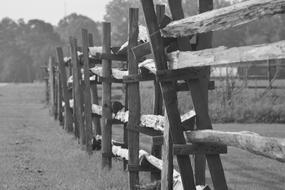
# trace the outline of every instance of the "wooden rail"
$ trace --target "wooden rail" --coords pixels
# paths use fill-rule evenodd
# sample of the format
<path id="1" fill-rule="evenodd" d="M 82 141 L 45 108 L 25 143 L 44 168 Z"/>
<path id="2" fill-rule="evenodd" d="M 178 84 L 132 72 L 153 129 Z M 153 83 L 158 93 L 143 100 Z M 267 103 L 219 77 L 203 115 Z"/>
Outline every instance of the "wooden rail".
<path id="1" fill-rule="evenodd" d="M 250 64 L 255 65 L 262 65 L 266 66 L 268 60 L 269 61 L 279 60 L 281 62 L 285 60 L 285 41 L 280 41 L 272 43 L 246 46 L 228 48 L 223 46 L 215 48 L 209 49 L 205 49 L 197 51 L 176 51 L 168 54 L 168 60 L 171 60 L 171 65 L 173 65 L 173 69 L 187 68 L 192 67 L 196 67 L 211 66 L 215 67 L 232 66 L 244 67 Z M 152 73 L 156 73 L 156 69 L 155 64 L 153 59 L 147 59 L 139 64 L 140 69 L 145 69 Z M 273 65 L 279 65 L 280 63 L 275 61 Z"/>
<path id="2" fill-rule="evenodd" d="M 259 155 L 276 160 L 280 162 L 285 162 L 285 139 L 269 137 L 260 136 L 259 134 L 247 131 L 235 132 L 228 132 L 209 130 L 201 130 L 203 131 L 198 131 L 186 132 L 187 140 L 193 143 L 210 143 L 229 146 L 237 147 L 250 152 L 254 154 Z"/>
<path id="3" fill-rule="evenodd" d="M 146 115 L 141 115 L 140 120 L 140 121 L 137 125 L 137 126 L 150 128 L 158 131 L 162 131 L 163 132 L 166 124 L 164 116 L 158 115 L 153 115 L 150 114 Z M 129 121 L 129 111 L 128 111 L 121 110 L 116 113 L 117 114 L 113 113 L 112 118 L 120 121 L 124 123 L 128 123 Z M 185 126 L 191 122 L 191 120 L 193 121 L 196 115 L 194 110 L 190 110 L 190 111 L 180 116 L 181 118 L 181 126 Z M 92 107 L 92 112 L 97 115 L 102 115 L 102 107 L 98 105 L 93 104 Z M 187 127 L 191 128 L 190 126 Z"/>
<path id="4" fill-rule="evenodd" d="M 190 17 L 185 18 L 180 20 L 174 21 L 169 24 L 161 30 L 162 35 L 166 37 L 177 37 L 188 36 L 200 33 L 204 33 L 212 31 L 222 30 L 233 27 L 248 23 L 257 19 L 259 19 L 267 15 L 273 15 L 283 13 L 285 12 L 285 0 L 251 0 L 243 2 L 223 8 L 210 11 Z"/>
<path id="5" fill-rule="evenodd" d="M 278 41 L 278 42 L 266 44 L 249 46 L 228 48 L 224 47 L 218 47 L 218 48 L 202 50 L 193 52 L 189 51 L 183 51 L 171 54 L 176 57 L 178 57 L 177 69 L 180 68 L 196 67 L 211 66 L 225 66 L 229 65 L 238 66 L 247 65 L 251 63 L 254 64 L 261 64 L 266 65 L 268 60 L 278 60 L 285 61 L 285 41 Z"/>
<path id="6" fill-rule="evenodd" d="M 139 127 L 143 127 L 152 129 L 158 131 L 164 132 L 164 129 L 167 124 L 166 120 L 165 122 L 165 117 L 161 115 L 154 115 L 148 114 L 146 115 L 141 115 L 140 119 L 140 123 L 136 126 Z M 194 121 L 196 114 L 194 110 L 190 110 L 190 111 L 180 116 L 181 118 L 181 127 L 187 130 L 192 129 L 194 129 L 192 125 Z M 129 111 L 126 111 L 123 109 L 117 112 L 112 114 L 112 119 L 114 119 L 118 120 L 123 123 L 128 123 L 129 119 Z M 94 104 L 92 104 L 92 113 L 100 117 L 102 116 L 102 106 Z M 69 103 L 71 108 L 73 108 L 74 101 L 70 99 Z M 62 106 L 65 106 L 65 103 L 63 102 Z"/>

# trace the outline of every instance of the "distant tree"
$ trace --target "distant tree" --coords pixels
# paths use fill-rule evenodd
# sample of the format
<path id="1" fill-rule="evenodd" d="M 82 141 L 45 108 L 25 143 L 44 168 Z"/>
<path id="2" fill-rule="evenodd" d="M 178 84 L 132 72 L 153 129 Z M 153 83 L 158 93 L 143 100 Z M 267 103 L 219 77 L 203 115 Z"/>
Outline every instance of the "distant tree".
<path id="1" fill-rule="evenodd" d="M 17 41 L 17 45 L 23 49 L 26 53 L 30 55 L 33 61 L 32 63 L 34 70 L 36 80 L 37 79 L 42 78 L 41 74 L 42 74 L 40 66 L 42 65 L 44 61 L 48 59 L 48 56 L 54 54 L 55 50 L 55 47 L 61 45 L 61 40 L 59 34 L 55 32 L 52 25 L 41 20 L 35 19 L 34 20 L 30 20 L 27 24 L 23 26 L 22 34 Z"/>
<path id="2" fill-rule="evenodd" d="M 139 8 L 139 23 L 143 25 L 145 25 L 144 17 L 143 12 L 141 6 L 140 0 L 111 0 L 106 6 L 106 13 L 104 17 L 104 20 L 111 23 L 112 35 L 112 45 L 115 46 L 119 46 L 123 44 L 128 38 L 128 26 L 129 8 Z M 164 4 L 166 4 L 167 0 L 156 0 L 155 3 Z"/>
<path id="3" fill-rule="evenodd" d="M 72 36 L 76 38 L 77 38 L 79 46 L 80 45 L 82 44 L 82 40 L 81 29 L 85 28 L 86 29 L 91 33 L 93 34 L 93 38 L 95 42 L 95 45 L 101 45 L 101 37 L 100 33 L 98 29 L 99 27 L 99 23 L 95 22 L 91 19 L 85 16 L 76 14 L 77 13 L 73 13 L 69 15 L 60 20 L 56 28 L 56 30 L 65 43 L 69 43 L 69 37 Z"/>
<path id="4" fill-rule="evenodd" d="M 115 46 L 119 46 L 123 44 L 127 39 L 128 31 L 128 22 L 129 8 L 132 7 L 138 7 L 139 5 L 139 1 L 125 0 L 111 0 L 106 6 L 106 13 L 104 17 L 104 20 L 111 23 L 112 37 L 112 45 Z"/>
<path id="5" fill-rule="evenodd" d="M 139 11 L 139 16 L 140 24 L 145 25 L 144 17 L 140 1 L 138 0 L 112 0 L 107 4 L 106 9 L 106 13 L 104 17 L 104 21 L 111 22 L 112 26 L 112 44 L 115 46 L 119 46 L 123 44 L 127 39 L 128 29 L 128 16 L 129 8 L 134 7 L 138 7 L 140 12 Z M 198 0 L 182 0 L 182 5 L 184 12 L 185 16 L 189 16 L 193 15 L 198 14 Z M 230 1 L 220 0 L 215 0 L 214 3 L 215 3 L 215 7 L 218 8 L 230 5 Z M 157 0 L 153 2 L 156 4 L 165 4 L 166 6 L 166 14 L 170 16 L 170 12 L 168 6 L 167 0 Z"/>
<path id="6" fill-rule="evenodd" d="M 32 60 L 30 56 L 18 48 L 14 47 L 12 52 L 11 52 L 3 57 L 3 63 L 2 71 L 0 75 L 0 80 L 6 82 L 32 82 L 34 78 L 34 74 L 35 74 L 33 71 Z"/>
<path id="7" fill-rule="evenodd" d="M 28 21 L 27 23 L 22 19 L 15 21 L 9 18 L 5 18 L 0 21 L 0 81 L 28 82 L 42 78 L 42 74 L 41 67 L 50 55 L 54 55 L 56 46 L 63 45 L 62 38 L 67 43 L 69 36 L 75 36 L 79 41 L 79 46 L 81 41 L 81 28 L 85 28 L 93 33 L 95 41 L 97 41 L 97 45 L 100 45 L 101 41 L 100 35 L 98 29 L 98 23 L 96 23 L 89 18 L 81 15 L 71 14 L 60 21 L 55 31 L 54 26 L 41 20 L 35 19 Z"/>
<path id="8" fill-rule="evenodd" d="M 61 40 L 58 34 L 54 30 L 52 25 L 43 21 L 35 19 L 31 20 L 26 23 L 21 19 L 16 22 L 9 18 L 3 18 L 0 23 L 0 80 L 4 81 L 21 82 L 30 82 L 37 79 L 40 79 L 42 74 L 40 66 L 42 66 L 45 60 L 47 60 L 48 56 L 55 53 L 55 47 L 61 44 Z"/>

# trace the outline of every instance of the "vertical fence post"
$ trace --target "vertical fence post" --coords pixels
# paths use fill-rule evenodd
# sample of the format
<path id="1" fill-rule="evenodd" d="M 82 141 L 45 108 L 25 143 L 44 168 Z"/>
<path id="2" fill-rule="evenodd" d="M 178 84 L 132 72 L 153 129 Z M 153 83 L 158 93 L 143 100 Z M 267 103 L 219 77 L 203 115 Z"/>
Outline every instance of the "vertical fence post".
<path id="1" fill-rule="evenodd" d="M 87 150 L 90 154 L 92 151 L 92 145 L 91 141 L 93 136 L 92 125 L 92 112 L 91 107 L 92 109 L 91 98 L 90 83 L 89 64 L 89 55 L 88 46 L 89 42 L 88 37 L 88 32 L 86 29 L 82 29 L 82 34 L 83 52 L 84 72 L 84 88 L 85 86 L 84 93 L 84 117 L 85 121 L 86 137 L 86 142 Z"/>
<path id="2" fill-rule="evenodd" d="M 49 57 L 48 67 L 49 75 L 49 93 L 50 97 L 49 106 L 49 111 L 50 115 L 52 115 L 53 117 L 55 108 L 54 106 L 55 102 L 54 103 L 54 99 L 55 101 L 54 96 L 55 95 L 54 90 L 55 89 L 54 86 L 54 59 L 53 57 Z"/>
<path id="3" fill-rule="evenodd" d="M 205 183 L 205 163 L 206 165 L 205 156 L 203 155 L 195 155 L 194 158 L 195 166 L 194 164 L 195 170 L 195 175 L 196 185 L 204 185 Z M 181 0 L 173 1 L 175 0 L 168 0 L 170 8 L 170 10 L 174 20 L 180 19 L 184 17 L 184 15 L 182 7 Z M 189 50 L 191 49 L 191 45 L 189 41 L 189 38 L 185 37 L 186 38 L 178 38 L 178 44 L 179 50 Z M 203 92 L 208 94 L 208 90 L 206 93 L 205 90 Z M 192 94 L 192 90 L 197 90 L 193 88 L 191 91 Z M 205 87 L 206 84 L 205 83 L 203 87 Z M 208 83 L 207 80 L 206 83 Z"/>
<path id="4" fill-rule="evenodd" d="M 78 57 L 77 54 L 77 40 L 73 38 L 71 40 L 72 60 L 73 70 L 73 74 L 74 102 L 73 110 L 75 113 L 76 118 L 75 121 L 77 124 L 78 129 L 74 129 L 76 133 L 76 130 L 80 131 L 79 132 L 79 136 L 80 144 L 83 145 L 84 143 L 84 138 L 85 140 L 84 134 L 83 117 L 82 112 L 83 114 L 82 101 L 82 96 L 81 98 L 82 92 L 81 94 L 82 91 L 80 82 L 81 74 Z"/>
<path id="5" fill-rule="evenodd" d="M 72 84 L 71 97 L 71 98 L 73 101 L 73 106 L 72 110 L 73 118 L 74 128 L 73 133 L 74 131 L 74 135 L 79 141 L 79 124 L 77 118 L 77 114 L 75 110 L 76 105 L 75 96 L 75 90 L 74 73 L 74 66 L 73 62 L 78 59 L 77 55 L 77 41 L 71 37 L 69 37 L 70 43 L 70 49 L 69 49 L 71 57 L 71 61 L 69 67 L 70 78 L 71 76 L 73 80 Z M 76 43 L 76 47 L 72 47 L 75 45 L 73 41 L 75 41 Z M 76 52 L 76 54 L 74 53 L 72 52 Z"/>
<path id="6" fill-rule="evenodd" d="M 163 167 L 161 174 L 161 190 L 172 190 L 173 188 L 173 146 L 170 134 L 169 123 L 168 118 L 166 113 L 164 113 L 165 118 L 165 122 L 166 124 L 164 128 L 164 132 L 163 136 L 164 141 L 162 147 L 162 149 L 157 147 L 153 147 L 152 154 L 157 157 L 161 157 L 161 153 L 162 155 Z M 154 113 L 156 115 L 162 115 L 163 109 L 162 111 L 163 103 L 162 95 L 161 91 L 160 86 L 158 81 L 155 81 L 154 84 L 155 88 Z M 162 20 L 165 15 L 165 5 L 161 5 L 159 4 L 157 5 L 156 6 L 156 12 L 157 22 L 160 24 Z M 154 180 L 155 179 L 160 179 L 155 175 L 157 174 L 152 174 L 151 178 Z"/>
<path id="7" fill-rule="evenodd" d="M 157 115 L 162 115 L 163 113 L 162 107 L 163 101 L 160 87 L 159 82 L 155 80 L 154 83 L 155 94 L 154 97 L 154 114 Z M 158 4 L 157 6 L 156 4 L 156 14 L 158 23 L 161 23 L 162 20 L 165 15 L 165 5 Z"/>
<path id="8" fill-rule="evenodd" d="M 45 88 L 45 90 L 46 94 L 45 92 L 46 98 L 46 104 L 49 105 L 49 100 L 50 102 L 49 97 L 49 77 L 48 66 L 46 62 L 45 61 L 44 74 Z"/>
<path id="9" fill-rule="evenodd" d="M 159 28 L 155 14 L 153 0 L 141 0 L 142 5 L 144 12 L 145 19 L 147 24 L 149 35 L 151 36 L 150 41 L 151 39 L 152 52 L 154 56 L 157 70 L 162 70 L 167 69 L 167 62 L 166 57 L 164 53 L 164 48 L 162 38 L 159 32 Z M 178 108 L 178 103 L 176 91 L 176 85 L 172 82 L 160 82 L 161 87 L 165 106 L 169 120 L 170 131 L 171 131 L 173 143 L 178 144 L 185 144 L 186 142 L 181 129 L 177 127 L 181 124 L 181 120 L 180 115 Z M 193 176 L 193 172 L 189 156 L 187 155 L 178 155 L 177 160 L 181 175 L 183 185 L 184 189 L 195 189 L 195 185 Z"/>
<path id="10" fill-rule="evenodd" d="M 210 67 L 205 67 L 203 71 L 207 77 L 200 79 L 200 84 L 198 83 L 190 85 L 191 87 L 191 91 L 193 102 L 196 102 L 195 108 L 198 116 L 199 115 L 197 122 L 197 129 L 212 129 L 211 121 L 208 112 L 208 86 L 210 71 Z M 228 189 L 227 186 L 222 164 L 220 158 L 219 154 L 214 155 L 206 155 L 206 158 L 208 163 L 209 171 L 210 171 L 213 183 L 215 189 L 219 189 L 224 190 Z M 196 175 L 198 183 L 196 184 L 205 184 L 205 155 L 199 155 L 195 155 L 195 173 L 199 174 Z M 198 35 L 198 43 L 196 49 L 199 50 L 210 48 L 212 47 L 212 32 L 207 33 Z M 199 0 L 199 14 L 213 9 L 213 0 Z M 199 90 L 203 92 L 203 96 L 199 95 Z"/>
<path id="11" fill-rule="evenodd" d="M 124 148 L 127 148 L 128 150 L 128 136 L 127 123 L 124 123 L 123 126 L 123 140 Z M 123 89 L 124 87 L 125 94 L 124 101 L 125 109 L 128 110 L 128 85 L 129 84 L 125 83 Z M 127 168 L 128 161 L 125 158 L 123 161 L 123 167 L 125 171 Z"/>
<path id="12" fill-rule="evenodd" d="M 139 133 L 133 130 L 128 130 L 128 137 L 129 159 L 128 165 L 129 173 L 129 189 L 132 190 L 138 189 L 136 187 L 139 183 L 139 175 L 138 171 L 139 161 Z M 130 75 L 138 75 L 138 65 L 134 56 L 131 49 L 137 45 L 138 35 L 138 8 L 129 8 L 129 23 L 128 32 L 129 36 L 128 45 L 128 70 Z M 130 129 L 138 127 L 140 120 L 140 99 L 139 86 L 139 82 L 136 82 L 128 84 L 128 96 L 131 97 L 128 101 L 129 111 L 129 119 L 128 128 Z"/>
<path id="13" fill-rule="evenodd" d="M 59 86 L 58 79 L 58 71 L 57 66 L 58 68 L 58 64 L 54 59 L 55 64 L 54 65 L 54 69 L 53 67 L 54 71 L 54 119 L 57 120 L 58 118 L 58 112 L 59 114 L 58 105 L 58 89 L 59 91 L 58 84 Z"/>
<path id="14" fill-rule="evenodd" d="M 160 87 L 159 82 L 155 80 L 154 83 L 154 114 L 157 115 L 163 115 L 162 107 L 163 101 Z M 165 6 L 160 4 L 156 5 L 156 10 L 157 22 L 160 24 L 165 14 Z M 160 145 L 152 145 L 151 152 L 151 154 L 158 158 L 161 158 L 162 151 Z M 152 171 L 151 174 L 151 181 L 158 180 L 161 178 L 161 173 L 156 171 Z"/>
<path id="15" fill-rule="evenodd" d="M 112 143 L 111 145 L 112 137 L 112 120 L 111 99 L 111 60 L 107 60 L 103 59 L 102 62 L 102 73 L 103 77 L 102 88 L 103 89 L 102 104 L 103 109 L 102 118 L 102 168 L 106 167 L 111 168 L 112 166 Z M 102 53 L 110 54 L 111 52 L 111 24 L 106 22 L 103 22 L 103 42 Z"/>
<path id="16" fill-rule="evenodd" d="M 94 104 L 99 105 L 98 94 L 97 82 L 95 79 L 95 84 L 93 85 L 91 85 L 92 104 Z M 93 117 L 92 118 L 92 123 L 95 131 L 95 135 L 100 135 L 102 134 L 101 131 L 100 118 L 97 116 Z M 89 39 L 89 45 L 90 47 L 94 46 L 93 41 L 93 37 L 91 33 L 88 35 Z"/>
<path id="17" fill-rule="evenodd" d="M 62 84 L 60 78 L 59 63 L 60 65 L 59 61 L 57 61 L 58 65 L 57 63 L 57 77 L 58 89 L 57 98 L 58 96 L 57 100 L 58 99 L 57 105 L 58 109 L 57 107 L 58 111 L 58 118 L 60 126 L 63 126 L 64 124 L 63 117 L 62 113 L 63 115 L 62 102 L 63 98 L 62 97 Z"/>
<path id="18" fill-rule="evenodd" d="M 200 73 L 204 75 L 204 77 L 200 77 L 200 80 L 196 81 L 187 81 L 190 89 L 191 89 L 191 94 L 197 116 L 197 129 L 212 129 L 210 118 L 208 112 L 208 87 L 210 71 L 210 67 L 205 67 L 200 69 Z M 223 190 L 227 190 L 227 186 L 222 165 L 219 154 L 213 155 L 206 155 L 210 172 L 212 177 L 213 184 L 215 189 Z M 195 155 L 195 171 L 196 185 L 205 185 L 205 155 L 200 155 Z M 171 13 L 174 20 L 185 18 L 182 7 L 181 0 L 168 0 Z M 196 48 L 200 50 L 201 49 L 210 48 L 212 45 L 212 33 L 198 34 L 198 43 Z M 205 0 L 199 0 L 199 12 L 201 13 L 213 9 L 213 1 Z M 178 44 L 179 50 L 184 50 L 186 51 L 191 50 L 191 46 L 189 42 L 189 38 L 185 37 L 181 38 L 178 38 Z"/>
<path id="19" fill-rule="evenodd" d="M 69 98 L 70 100 L 67 84 L 67 79 L 65 65 L 63 58 L 63 52 L 62 48 L 59 47 L 55 50 L 57 51 L 57 55 L 59 68 L 60 77 L 62 90 L 63 99 L 65 104 L 64 109 L 64 129 L 68 131 L 66 132 L 72 132 L 73 128 L 72 117 L 72 113 L 70 107 Z"/>

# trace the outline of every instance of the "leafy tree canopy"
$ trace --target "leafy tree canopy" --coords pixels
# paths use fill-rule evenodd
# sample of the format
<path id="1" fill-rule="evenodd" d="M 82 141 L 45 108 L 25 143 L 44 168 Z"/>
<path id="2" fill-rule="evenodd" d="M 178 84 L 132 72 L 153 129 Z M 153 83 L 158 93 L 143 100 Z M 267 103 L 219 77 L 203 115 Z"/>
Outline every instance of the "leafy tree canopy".
<path id="1" fill-rule="evenodd" d="M 0 58 L 0 81 L 25 82 L 31 82 L 36 79 L 40 78 L 42 73 L 40 68 L 43 64 L 44 60 L 47 60 L 48 56 L 54 53 L 54 47 L 61 44 L 61 40 L 58 34 L 54 30 L 52 25 L 43 21 L 34 19 L 29 21 L 26 23 L 21 19 L 17 21 L 13 21 L 12 19 L 8 18 L 3 18 L 0 23 L 0 51 L 1 49 Z"/>
<path id="2" fill-rule="evenodd" d="M 95 43 L 95 45 L 101 45 L 101 36 L 98 29 L 100 26 L 100 24 L 85 16 L 76 14 L 77 13 L 73 13 L 69 15 L 60 20 L 57 27 L 56 26 L 56 30 L 65 43 L 69 43 L 69 37 L 72 36 L 78 39 L 78 45 L 82 44 L 82 38 L 81 29 L 86 29 L 91 33 L 93 34 L 93 39 Z"/>

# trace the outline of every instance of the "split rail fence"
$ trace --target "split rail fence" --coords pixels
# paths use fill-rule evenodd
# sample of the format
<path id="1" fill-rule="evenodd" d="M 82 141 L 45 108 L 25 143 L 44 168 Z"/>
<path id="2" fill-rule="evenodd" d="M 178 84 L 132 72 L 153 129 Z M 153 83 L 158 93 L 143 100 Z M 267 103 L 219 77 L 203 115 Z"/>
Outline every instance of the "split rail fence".
<path id="1" fill-rule="evenodd" d="M 205 167 L 207 162 L 215 190 L 228 190 L 220 155 L 227 152 L 227 145 L 243 149 L 255 154 L 270 158 L 285 163 L 285 139 L 266 137 L 250 132 L 225 132 L 212 130 L 212 126 L 208 111 L 208 90 L 214 88 L 214 83 L 209 80 L 210 67 L 229 66 L 244 66 L 250 64 L 262 65 L 267 60 L 273 65 L 279 65 L 285 58 L 285 41 L 251 46 L 230 48 L 223 47 L 211 48 L 212 31 L 222 30 L 244 24 L 260 18 L 285 12 L 285 0 L 250 0 L 213 11 L 213 0 L 199 0 L 199 15 L 184 18 L 181 0 L 168 0 L 168 4 L 171 14 L 171 18 L 165 14 L 165 5 L 154 5 L 153 0 L 141 0 L 142 7 L 145 17 L 147 29 L 138 24 L 138 8 L 129 8 L 128 42 L 120 47 L 111 47 L 111 23 L 102 23 L 103 34 L 102 47 L 94 46 L 92 36 L 87 30 L 82 29 L 82 47 L 78 47 L 76 38 L 70 37 L 70 43 L 71 57 L 64 57 L 62 48 L 58 46 L 56 58 L 51 57 L 48 62 L 47 95 L 51 114 L 57 119 L 66 131 L 72 133 L 79 139 L 79 143 L 90 153 L 94 150 L 102 150 L 102 167 L 112 168 L 112 157 L 121 157 L 124 161 L 124 167 L 129 173 L 129 189 L 154 189 L 161 185 L 161 190 L 172 189 L 210 189 L 205 183 Z M 150 115 L 142 115 L 140 103 L 140 88 L 139 83 L 143 81 L 154 81 L 154 112 Z M 195 109 L 181 115 L 178 110 L 177 91 L 190 91 Z M 125 105 L 117 101 L 112 101 L 112 83 L 120 83 L 124 89 Z M 140 133 L 152 137 L 152 152 L 148 153 L 139 147 L 139 139 Z M 149 171 L 155 184 L 139 185 L 139 171 Z M 112 128 L 114 124 L 122 125 L 123 142 L 118 142 L 112 139 Z M 127 63 L 127 71 L 113 66 L 115 60 Z M 173 169 L 173 154 L 177 159 L 179 172 Z M 102 102 L 99 106 L 98 85 L 102 86 Z M 194 168 L 192 167 L 189 155 L 194 155 Z M 190 43 L 190 38 L 196 38 L 196 43 Z M 145 59 L 145 55 L 152 55 L 153 59 Z M 165 115 L 163 109 L 163 103 L 165 108 Z"/>

